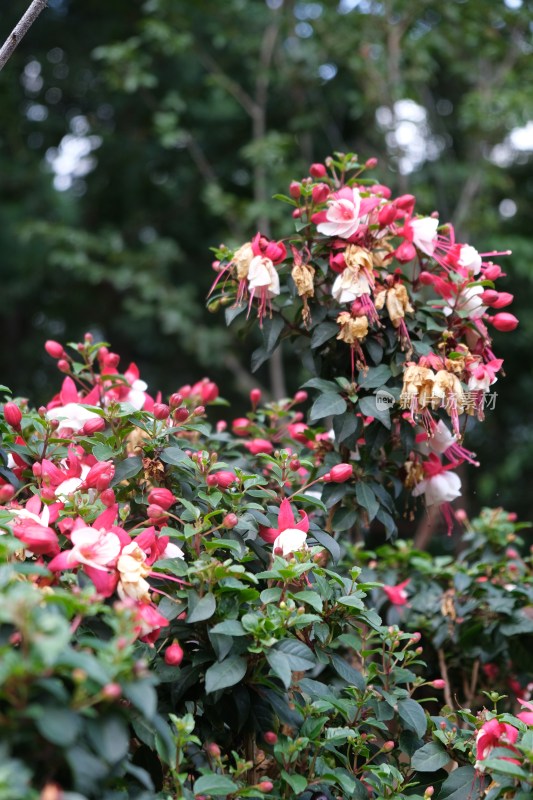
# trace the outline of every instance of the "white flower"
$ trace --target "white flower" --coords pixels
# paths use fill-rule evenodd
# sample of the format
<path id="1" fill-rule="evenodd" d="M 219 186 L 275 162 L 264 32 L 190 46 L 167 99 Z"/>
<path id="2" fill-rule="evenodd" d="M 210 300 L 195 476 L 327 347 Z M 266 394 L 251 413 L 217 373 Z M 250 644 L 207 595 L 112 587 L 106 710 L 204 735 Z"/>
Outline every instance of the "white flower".
<path id="1" fill-rule="evenodd" d="M 458 266 L 469 271 L 470 272 L 475 275 L 480 271 L 482 263 L 481 257 L 476 249 L 470 245 L 463 245 L 460 249 L 458 261 Z"/>
<path id="2" fill-rule="evenodd" d="M 442 454 L 452 446 L 456 441 L 456 437 L 451 432 L 442 420 L 439 420 L 436 427 L 427 442 L 430 450 L 438 454 Z"/>
<path id="3" fill-rule="evenodd" d="M 274 540 L 273 547 L 274 553 L 277 548 L 281 548 L 283 556 L 287 556 L 299 550 L 307 549 L 306 542 L 307 532 L 294 528 L 287 528 L 280 533 L 278 537 Z"/>
<path id="4" fill-rule="evenodd" d="M 180 547 L 171 542 L 169 542 L 166 547 L 162 555 L 163 558 L 178 558 L 183 560 L 185 558 L 184 553 Z"/>
<path id="5" fill-rule="evenodd" d="M 370 287 L 367 279 L 364 275 L 360 274 L 358 267 L 347 267 L 337 277 L 332 287 L 332 295 L 340 304 L 352 302 L 363 294 L 370 294 Z"/>
<path id="6" fill-rule="evenodd" d="M 419 496 L 424 493 L 425 497 L 426 505 L 438 505 L 452 501 L 461 495 L 461 481 L 458 475 L 450 471 L 444 471 L 422 480 L 415 486 L 412 492 L 413 496 Z"/>
<path id="7" fill-rule="evenodd" d="M 411 220 L 410 224 L 413 236 L 413 242 L 416 247 L 428 256 L 432 256 L 437 242 L 437 230 L 439 223 L 438 219 L 431 217 L 425 217 Z"/>
<path id="8" fill-rule="evenodd" d="M 140 410 L 143 408 L 146 398 L 147 385 L 143 380 L 137 379 L 132 383 L 126 399 L 136 410 Z"/>
<path id="9" fill-rule="evenodd" d="M 487 308 L 479 296 L 484 292 L 484 287 L 479 285 L 463 288 L 455 301 L 451 301 L 451 306 L 443 307 L 443 313 L 448 316 L 454 311 L 458 312 L 472 320 L 481 318 L 486 311 Z"/>
<path id="10" fill-rule="evenodd" d="M 48 410 L 46 415 L 48 419 L 58 420 L 60 423 L 60 427 L 64 428 L 68 427 L 74 431 L 79 431 L 88 420 L 96 418 L 100 418 L 99 415 L 80 404 L 76 403 L 68 403 L 65 405 Z"/>
<path id="11" fill-rule="evenodd" d="M 280 287 L 279 276 L 275 268 L 271 259 L 263 256 L 255 256 L 250 263 L 248 273 L 248 287 L 251 294 L 257 289 L 266 289 L 269 298 L 279 295 L 280 291 Z"/>

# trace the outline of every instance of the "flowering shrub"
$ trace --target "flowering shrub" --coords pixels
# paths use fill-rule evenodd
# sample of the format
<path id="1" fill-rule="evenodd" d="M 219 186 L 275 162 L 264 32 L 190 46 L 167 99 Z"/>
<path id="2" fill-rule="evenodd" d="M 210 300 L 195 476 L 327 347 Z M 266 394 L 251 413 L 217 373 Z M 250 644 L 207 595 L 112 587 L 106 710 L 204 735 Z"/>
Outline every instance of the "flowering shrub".
<path id="1" fill-rule="evenodd" d="M 417 369 L 438 388 L 453 378 L 450 398 L 475 369 L 496 370 L 481 317 L 464 312 L 464 293 L 477 288 L 476 272 L 489 270 L 465 244 L 454 257 L 436 237 L 437 221 L 413 218 L 412 200 L 389 201 L 384 187 L 341 181 L 332 194 L 324 165 L 312 165 L 313 180 L 290 187 L 305 244 L 292 245 L 292 285 L 280 286 L 288 248 L 258 235 L 222 265 L 219 283 L 224 295 L 257 307 L 269 354 L 281 335 L 294 338 L 303 356 L 314 354 L 318 375 L 292 397 L 263 405 L 260 390 L 252 389 L 248 416 L 208 423 L 206 406 L 224 404 L 217 386 L 206 378 L 167 397 L 151 396 L 134 363 L 121 372 L 119 356 L 90 337 L 69 347 L 50 340 L 45 347 L 64 377 L 58 395 L 36 411 L 20 398 L 6 400 L 0 425 L 1 634 L 0 728 L 1 734 L 0 799 L 65 800 L 266 798 L 310 800 L 406 798 L 523 797 L 533 784 L 529 689 L 515 643 L 530 634 L 531 560 L 517 555 L 502 559 L 502 546 L 520 547 L 514 523 L 498 511 L 469 526 L 461 559 L 432 558 L 399 542 L 371 553 L 354 540 L 375 518 L 392 534 L 396 502 L 405 485 L 435 504 L 456 496 L 458 478 L 448 469 L 460 459 L 474 460 L 443 421 L 448 409 L 411 376 Z M 387 269 L 390 256 L 405 265 L 417 255 L 426 271 L 438 247 L 446 253 L 432 273 L 456 291 L 456 302 L 435 309 L 422 298 L 421 281 Z M 499 696 L 496 669 L 507 675 L 511 665 L 522 710 Z M 374 388 L 399 396 L 403 380 L 410 407 L 380 411 Z M 320 391 L 306 423 L 302 409 L 308 388 Z M 428 322 L 447 315 L 447 333 Z M 483 708 L 485 686 L 495 710 Z M 332 431 L 321 421 L 334 417 Z"/>
<path id="2" fill-rule="evenodd" d="M 214 306 L 229 304 L 226 314 L 229 324 L 240 314 L 256 315 L 263 330 L 264 346 L 253 356 L 254 367 L 268 357 L 282 340 L 289 340 L 313 376 L 305 386 L 319 392 L 308 417 L 311 422 L 332 419 L 336 448 L 344 461 L 356 459 L 359 492 L 351 501 L 359 521 L 379 520 L 390 535 L 396 531 L 394 503 L 404 488 L 413 497 L 424 496 L 426 506 L 441 506 L 451 528 L 450 502 L 460 496 L 460 478 L 453 470 L 465 461 L 476 465 L 475 456 L 462 446 L 463 432 L 460 415 L 484 419 L 485 407 L 496 399 L 488 393 L 504 363 L 494 355 L 488 325 L 499 331 L 513 331 L 519 320 L 502 309 L 512 303 L 513 295 L 495 290 L 495 282 L 505 274 L 491 259 L 507 253 L 479 253 L 472 245 L 457 241 L 451 224 L 440 224 L 436 215 L 418 216 L 412 194 L 394 198 L 389 188 L 364 175 L 378 163 L 373 158 L 360 165 L 356 156 L 339 154 L 322 164 L 311 165 L 310 176 L 291 184 L 288 196 L 277 197 L 292 206 L 297 232 L 286 242 L 271 241 L 259 234 L 235 251 L 220 248 L 214 266 L 218 273 L 212 292 Z"/>

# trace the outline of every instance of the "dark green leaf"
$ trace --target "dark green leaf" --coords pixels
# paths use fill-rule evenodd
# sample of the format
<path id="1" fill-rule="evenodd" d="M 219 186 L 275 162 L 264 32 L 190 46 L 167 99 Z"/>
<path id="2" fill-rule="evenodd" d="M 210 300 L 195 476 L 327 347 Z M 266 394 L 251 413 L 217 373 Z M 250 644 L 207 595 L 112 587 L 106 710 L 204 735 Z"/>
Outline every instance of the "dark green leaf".
<path id="1" fill-rule="evenodd" d="M 383 408 L 377 405 L 375 396 L 368 396 L 359 398 L 358 403 L 360 412 L 365 416 L 370 416 L 381 422 L 387 429 L 391 429 L 390 412 L 389 408 Z"/>
<path id="2" fill-rule="evenodd" d="M 38 730 L 45 739 L 53 744 L 65 747 L 72 745 L 75 741 L 81 728 L 82 720 L 80 715 L 69 709 L 65 708 L 55 708 L 44 706 L 42 716 L 37 717 L 35 723 Z"/>
<path id="3" fill-rule="evenodd" d="M 443 746 L 439 743 L 435 742 L 431 742 L 418 749 L 413 755 L 411 761 L 411 766 L 416 770 L 420 772 L 433 772 L 447 765 L 450 761 L 450 757 Z"/>
<path id="4" fill-rule="evenodd" d="M 217 662 L 207 669 L 205 676 L 205 687 L 208 694 L 224 688 L 232 686 L 238 683 L 244 678 L 247 668 L 247 660 L 241 656 L 233 655 L 221 662 Z"/>
<path id="5" fill-rule="evenodd" d="M 311 409 L 309 416 L 309 421 L 313 422 L 328 416 L 332 416 L 343 413 L 346 409 L 346 401 L 336 392 L 327 392 L 320 395 L 315 401 Z"/>
<path id="6" fill-rule="evenodd" d="M 359 372 L 358 381 L 358 385 L 362 388 L 367 389 L 378 388 L 384 385 L 391 378 L 391 372 L 389 367 L 385 364 L 380 364 L 379 366 L 367 368 L 369 370 Z"/>
<path id="7" fill-rule="evenodd" d="M 190 623 L 194 623 L 206 620 L 212 617 L 216 610 L 216 600 L 214 595 L 210 592 L 196 600 L 197 596 L 192 591 L 189 595 L 189 611 L 186 622 Z"/>
<path id="8" fill-rule="evenodd" d="M 193 791 L 195 795 L 201 794 L 202 795 L 222 796 L 224 797 L 237 791 L 238 787 L 231 779 L 223 775 L 213 774 L 205 775 L 197 779 L 194 784 Z"/>
<path id="9" fill-rule="evenodd" d="M 190 469 L 195 469 L 195 464 L 186 454 L 182 449 L 176 446 L 166 448 L 161 452 L 160 457 L 163 462 L 171 465 L 178 466 Z"/>
<path id="10" fill-rule="evenodd" d="M 115 462 L 115 474 L 111 483 L 111 486 L 115 486 L 121 482 L 137 475 L 142 468 L 142 460 L 140 456 L 132 456 L 121 461 Z"/>
<path id="11" fill-rule="evenodd" d="M 482 790 L 486 780 L 480 776 L 471 766 L 463 766 L 453 771 L 442 785 L 438 800 L 464 800 L 467 798 L 476 798 L 484 796 Z"/>
<path id="12" fill-rule="evenodd" d="M 339 330 L 337 322 L 325 321 L 314 328 L 311 340 L 311 348 L 316 348 L 323 344 L 338 334 Z"/>
<path id="13" fill-rule="evenodd" d="M 367 512 L 369 521 L 372 521 L 376 515 L 379 509 L 379 503 L 373 491 L 366 483 L 358 482 L 356 485 L 356 497 L 357 501 Z"/>
<path id="14" fill-rule="evenodd" d="M 423 707 L 413 699 L 409 698 L 398 701 L 398 712 L 403 723 L 406 728 L 415 732 L 418 736 L 423 737 L 426 731 L 427 725 L 427 719 Z"/>
<path id="15" fill-rule="evenodd" d="M 366 687 L 366 683 L 361 673 L 353 667 L 342 657 L 336 654 L 331 654 L 330 658 L 333 667 L 339 676 L 351 686 L 355 686 L 359 690 L 364 691 Z"/>

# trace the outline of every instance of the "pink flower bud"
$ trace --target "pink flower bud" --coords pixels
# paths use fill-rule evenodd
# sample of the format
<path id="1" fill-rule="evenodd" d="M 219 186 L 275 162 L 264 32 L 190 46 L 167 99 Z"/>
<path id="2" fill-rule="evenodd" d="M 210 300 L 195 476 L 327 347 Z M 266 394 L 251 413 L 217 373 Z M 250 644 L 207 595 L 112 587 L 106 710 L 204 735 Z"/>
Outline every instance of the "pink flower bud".
<path id="1" fill-rule="evenodd" d="M 86 421 L 82 428 L 82 433 L 85 435 L 91 435 L 97 432 L 103 431 L 106 427 L 106 423 L 104 419 L 100 417 L 96 418 L 93 418 Z"/>
<path id="2" fill-rule="evenodd" d="M 387 740 L 383 745 L 382 748 L 385 752 L 389 752 L 395 748 L 395 742 L 391 740 Z"/>
<path id="3" fill-rule="evenodd" d="M 496 301 L 492 303 L 492 307 L 499 309 L 504 307 L 512 303 L 514 299 L 514 295 L 510 293 L 506 292 L 499 292 Z"/>
<path id="4" fill-rule="evenodd" d="M 382 184 L 373 184 L 369 189 L 370 192 L 375 195 L 380 196 L 386 199 L 390 199 L 392 193 L 390 188 Z"/>
<path id="5" fill-rule="evenodd" d="M 0 486 L 0 503 L 3 504 L 7 503 L 14 497 L 15 493 L 15 488 L 11 484 L 7 483 Z"/>
<path id="6" fill-rule="evenodd" d="M 178 408 L 174 411 L 173 418 L 174 421 L 179 424 L 185 421 L 189 418 L 190 414 L 187 408 L 182 406 Z"/>
<path id="7" fill-rule="evenodd" d="M 321 480 L 328 483 L 331 482 L 331 476 L 329 472 L 328 472 L 321 477 Z"/>
<path id="8" fill-rule="evenodd" d="M 504 276 L 500 266 L 495 264 L 490 264 L 482 270 L 483 274 L 483 277 L 489 280 L 493 281 L 499 278 Z"/>
<path id="9" fill-rule="evenodd" d="M 51 501 L 56 500 L 55 491 L 53 487 L 49 486 L 43 486 L 41 489 L 41 499 Z"/>
<path id="10" fill-rule="evenodd" d="M 517 518 L 518 518 L 516 512 L 511 512 L 507 514 L 507 520 L 511 522 L 516 522 Z"/>
<path id="11" fill-rule="evenodd" d="M 109 508 L 114 505 L 116 501 L 116 497 L 114 491 L 110 488 L 108 488 L 103 490 L 100 494 L 100 499 L 105 506 Z"/>
<path id="12" fill-rule="evenodd" d="M 310 167 L 309 173 L 312 177 L 320 179 L 326 176 L 327 172 L 325 165 L 321 163 L 313 163 Z"/>
<path id="13" fill-rule="evenodd" d="M 68 361 L 64 359 L 60 359 L 57 363 L 57 366 L 60 371 L 65 373 L 69 373 L 70 369 Z"/>
<path id="14" fill-rule="evenodd" d="M 464 509 L 459 508 L 455 510 L 455 516 L 458 522 L 462 523 L 466 522 L 468 518 L 467 513 Z"/>
<path id="15" fill-rule="evenodd" d="M 505 312 L 500 312 L 491 318 L 487 318 L 487 321 L 491 322 L 496 329 L 501 332 L 509 332 L 515 329 L 519 325 L 519 320 L 512 314 Z"/>
<path id="16" fill-rule="evenodd" d="M 428 286 L 433 284 L 435 280 L 434 276 L 430 273 L 426 271 L 422 271 L 419 276 L 419 280 L 422 285 L 424 285 Z"/>
<path id="17" fill-rule="evenodd" d="M 206 750 L 213 758 L 218 759 L 219 759 L 221 755 L 221 751 L 219 746 L 216 743 L 212 742 L 206 745 Z"/>
<path id="18" fill-rule="evenodd" d="M 147 509 L 147 515 L 150 520 L 155 523 L 160 523 L 164 522 L 168 515 L 166 511 L 160 506 L 156 504 L 150 504 Z"/>
<path id="19" fill-rule="evenodd" d="M 434 688 L 440 690 L 445 688 L 447 682 L 443 679 L 437 679 L 433 681 L 429 684 Z"/>
<path id="20" fill-rule="evenodd" d="M 211 486 L 216 486 L 222 489 L 226 489 L 234 483 L 237 479 L 236 475 L 232 472 L 227 470 L 222 470 L 211 474 L 207 477 L 206 482 Z"/>
<path id="21" fill-rule="evenodd" d="M 235 418 L 232 423 L 232 431 L 237 435 L 243 435 L 247 434 L 251 426 L 251 422 L 246 418 Z"/>
<path id="22" fill-rule="evenodd" d="M 410 643 L 416 643 L 420 641 L 421 637 L 421 633 L 419 632 L 414 632 L 410 640 Z"/>
<path id="23" fill-rule="evenodd" d="M 219 433 L 224 432 L 227 428 L 227 422 L 224 420 L 219 420 L 216 424 L 216 429 L 217 433 Z"/>
<path id="24" fill-rule="evenodd" d="M 262 453 L 269 454 L 273 452 L 274 448 L 271 442 L 267 440 L 259 438 L 257 438 L 245 443 L 244 447 L 245 446 L 252 455 L 257 455 Z"/>
<path id="25" fill-rule="evenodd" d="M 425 789 L 424 796 L 424 800 L 429 800 L 429 798 L 433 797 L 435 791 L 433 786 L 429 786 Z"/>
<path id="26" fill-rule="evenodd" d="M 295 393 L 293 400 L 294 404 L 299 404 L 305 402 L 308 398 L 308 394 L 305 390 L 301 390 Z"/>
<path id="27" fill-rule="evenodd" d="M 301 462 L 297 459 L 293 459 L 289 462 L 289 466 L 292 471 L 296 471 L 300 469 L 301 465 Z"/>
<path id="28" fill-rule="evenodd" d="M 416 200 L 414 196 L 409 194 L 405 194 L 397 198 L 394 203 L 397 208 L 410 213 L 413 211 Z"/>
<path id="29" fill-rule="evenodd" d="M 268 731 L 263 734 L 263 737 L 266 743 L 270 745 L 274 745 L 278 742 L 278 737 L 276 733 L 272 731 Z"/>
<path id="30" fill-rule="evenodd" d="M 22 418 L 22 413 L 19 407 L 13 402 L 9 401 L 4 406 L 4 416 L 6 423 L 16 430 L 20 430 L 20 425 Z"/>
<path id="31" fill-rule="evenodd" d="M 104 686 L 102 690 L 102 694 L 105 698 L 110 699 L 117 699 L 121 697 L 122 693 L 122 688 L 119 683 L 114 682 L 110 682 Z"/>
<path id="32" fill-rule="evenodd" d="M 194 416 L 201 416 L 206 413 L 205 412 L 205 406 L 201 405 L 200 405 L 195 408 L 194 407 L 193 412 L 192 412 Z"/>
<path id="33" fill-rule="evenodd" d="M 300 182 L 292 181 L 289 187 L 289 192 L 290 196 L 294 199 L 298 199 L 301 195 L 301 186 Z"/>
<path id="34" fill-rule="evenodd" d="M 267 793 L 271 792 L 273 788 L 273 784 L 272 781 L 268 780 L 263 780 L 257 784 L 257 789 L 262 792 Z"/>
<path id="35" fill-rule="evenodd" d="M 298 208 L 294 208 L 292 212 L 292 216 L 295 220 L 296 219 L 300 218 L 302 214 L 302 210 Z"/>
<path id="36" fill-rule="evenodd" d="M 183 650 L 178 642 L 174 641 L 170 646 L 166 648 L 164 658 L 165 664 L 172 666 L 179 666 L 183 659 L 184 654 Z"/>
<path id="37" fill-rule="evenodd" d="M 223 520 L 222 525 L 229 529 L 236 527 L 239 521 L 238 517 L 235 513 L 229 512 L 231 513 L 226 514 Z"/>
<path id="38" fill-rule="evenodd" d="M 330 189 L 328 185 L 323 183 L 321 183 L 314 186 L 312 190 L 312 200 L 314 205 L 318 205 L 326 202 L 328 199 L 330 193 Z"/>
<path id="39" fill-rule="evenodd" d="M 52 340 L 45 341 L 45 350 L 52 358 L 59 359 L 64 355 L 65 351 L 62 345 L 56 341 Z"/>
<path id="40" fill-rule="evenodd" d="M 396 207 L 392 204 L 387 204 L 379 211 L 378 216 L 378 222 L 381 227 L 385 227 L 390 225 L 394 222 L 398 215 L 398 211 Z"/>
<path id="41" fill-rule="evenodd" d="M 408 263 L 416 257 L 416 250 L 415 246 L 410 241 L 404 240 L 394 252 L 396 259 L 401 263 Z"/>
<path id="42" fill-rule="evenodd" d="M 343 463 L 338 464 L 331 468 L 330 473 L 330 480 L 334 482 L 342 483 L 348 480 L 352 477 L 353 473 L 353 468 L 351 464 Z"/>
<path id="43" fill-rule="evenodd" d="M 163 487 L 155 487 L 150 490 L 147 500 L 149 504 L 156 504 L 165 510 L 168 510 L 176 502 L 176 498 L 171 491 Z"/>
<path id="44" fill-rule="evenodd" d="M 153 414 L 156 419 L 162 421 L 167 419 L 170 413 L 170 408 L 168 405 L 161 403 L 154 403 L 152 411 Z"/>
<path id="45" fill-rule="evenodd" d="M 250 391 L 250 399 L 252 406 L 254 410 L 261 400 L 262 394 L 260 389 L 256 388 L 255 388 Z"/>
<path id="46" fill-rule="evenodd" d="M 116 353 L 108 352 L 103 359 L 103 368 L 116 369 L 120 362 L 120 356 Z"/>
<path id="47" fill-rule="evenodd" d="M 95 488 L 102 491 L 108 488 L 115 474 L 115 468 L 112 462 L 108 461 L 103 462 L 98 462 L 91 467 L 85 479 L 84 483 L 86 488 Z"/>
<path id="48" fill-rule="evenodd" d="M 183 396 L 179 393 L 174 393 L 170 396 L 169 400 L 169 404 L 172 409 L 177 408 L 181 406 L 183 402 Z"/>
<path id="49" fill-rule="evenodd" d="M 377 165 L 378 163 L 378 159 L 374 157 L 370 157 L 365 163 L 365 167 L 368 169 L 374 169 Z"/>

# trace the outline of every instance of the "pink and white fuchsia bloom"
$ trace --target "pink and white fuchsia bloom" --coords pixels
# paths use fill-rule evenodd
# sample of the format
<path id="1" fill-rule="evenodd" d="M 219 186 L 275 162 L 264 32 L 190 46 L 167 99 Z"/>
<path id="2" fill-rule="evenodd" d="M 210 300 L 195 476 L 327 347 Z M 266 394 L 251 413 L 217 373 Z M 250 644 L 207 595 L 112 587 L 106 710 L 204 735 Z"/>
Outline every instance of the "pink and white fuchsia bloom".
<path id="1" fill-rule="evenodd" d="M 304 511 L 299 511 L 301 518 L 297 523 L 296 521 L 289 500 L 285 499 L 281 502 L 278 520 L 278 525 L 277 529 L 264 527 L 260 528 L 260 535 L 267 543 L 273 543 L 273 550 L 281 549 L 284 556 L 302 549 L 306 549 L 306 539 L 309 528 L 309 523 L 307 515 Z"/>
<path id="2" fill-rule="evenodd" d="M 358 188 L 345 187 L 333 194 L 323 215 L 324 219 L 318 223 L 317 228 L 318 232 L 327 236 L 336 236 L 344 239 L 348 239 L 356 233 L 360 224 L 361 198 Z"/>
<path id="3" fill-rule="evenodd" d="M 425 500 L 427 505 L 439 505 L 443 503 L 449 503 L 461 495 L 461 481 L 458 475 L 450 471 L 456 464 L 443 465 L 435 454 L 431 454 L 423 466 L 425 478 L 417 484 L 412 491 L 413 496 L 425 495 Z"/>
<path id="4" fill-rule="evenodd" d="M 439 223 L 439 219 L 432 217 L 424 217 L 409 220 L 409 226 L 411 230 L 412 241 L 415 246 L 424 253 L 429 256 L 433 255 L 437 242 L 437 231 Z"/>

